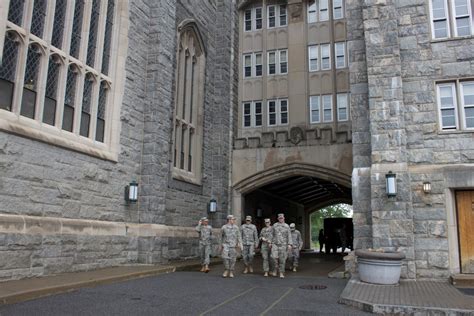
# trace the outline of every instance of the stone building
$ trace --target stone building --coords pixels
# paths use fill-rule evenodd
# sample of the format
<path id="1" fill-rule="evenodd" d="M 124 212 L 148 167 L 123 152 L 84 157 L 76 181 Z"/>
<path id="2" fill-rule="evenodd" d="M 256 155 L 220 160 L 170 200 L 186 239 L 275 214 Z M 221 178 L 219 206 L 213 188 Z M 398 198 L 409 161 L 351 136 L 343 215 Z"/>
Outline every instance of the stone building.
<path id="1" fill-rule="evenodd" d="M 0 280 L 83 270 L 128 263 L 157 263 L 197 256 L 197 248 L 194 227 L 200 217 L 207 215 L 207 205 L 212 198 L 218 201 L 218 212 L 211 217 L 211 225 L 220 226 L 228 211 L 229 197 L 229 176 L 234 98 L 237 91 L 232 79 L 234 71 L 233 54 L 237 43 L 233 25 L 237 23 L 235 4 L 226 0 L 186 1 L 112 0 L 9 0 L 0 2 L 0 158 Z M 124 200 L 124 189 L 132 180 L 138 183 L 139 198 L 136 204 Z"/>
<path id="2" fill-rule="evenodd" d="M 474 29 L 473 0 L 199 0 L 162 1 L 146 0 L 54 0 L 9 0 L 0 2 L 0 280 L 95 268 L 127 263 L 156 263 L 196 255 L 194 226 L 198 218 L 205 215 L 209 200 L 217 200 L 217 213 L 210 214 L 212 226 L 220 226 L 229 212 L 239 217 L 254 215 L 257 223 L 282 211 L 299 227 L 309 245 L 309 214 L 327 205 L 344 202 L 354 205 L 354 248 L 378 248 L 403 251 L 407 255 L 402 272 L 405 278 L 446 278 L 459 273 L 474 273 L 473 213 L 474 189 Z M 124 201 L 124 186 L 134 179 L 140 184 L 137 204 Z M 386 176 L 390 171 L 396 174 L 396 196 L 386 195 Z"/>

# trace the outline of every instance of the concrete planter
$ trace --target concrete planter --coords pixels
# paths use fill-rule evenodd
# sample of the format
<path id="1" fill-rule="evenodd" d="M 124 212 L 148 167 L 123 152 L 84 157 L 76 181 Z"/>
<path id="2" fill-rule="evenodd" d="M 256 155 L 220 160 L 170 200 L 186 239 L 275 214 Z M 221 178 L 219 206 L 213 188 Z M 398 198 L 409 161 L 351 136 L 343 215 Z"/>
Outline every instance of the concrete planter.
<path id="1" fill-rule="evenodd" d="M 399 283 L 402 261 L 405 257 L 404 253 L 396 252 L 376 252 L 365 250 L 356 250 L 355 253 L 357 257 L 359 276 L 361 281 L 374 284 L 391 285 Z"/>

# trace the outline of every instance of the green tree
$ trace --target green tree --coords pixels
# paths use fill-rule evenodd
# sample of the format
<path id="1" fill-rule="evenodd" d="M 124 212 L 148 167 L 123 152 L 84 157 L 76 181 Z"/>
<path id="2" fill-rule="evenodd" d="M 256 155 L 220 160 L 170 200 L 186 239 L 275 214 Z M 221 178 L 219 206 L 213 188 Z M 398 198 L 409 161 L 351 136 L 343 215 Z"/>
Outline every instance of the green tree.
<path id="1" fill-rule="evenodd" d="M 319 244 L 318 240 L 319 230 L 324 228 L 324 218 L 338 218 L 342 217 L 344 218 L 348 218 L 352 217 L 352 206 L 347 204 L 336 204 L 321 209 L 312 213 L 311 216 L 311 237 L 312 243 L 314 248 L 319 248 Z"/>

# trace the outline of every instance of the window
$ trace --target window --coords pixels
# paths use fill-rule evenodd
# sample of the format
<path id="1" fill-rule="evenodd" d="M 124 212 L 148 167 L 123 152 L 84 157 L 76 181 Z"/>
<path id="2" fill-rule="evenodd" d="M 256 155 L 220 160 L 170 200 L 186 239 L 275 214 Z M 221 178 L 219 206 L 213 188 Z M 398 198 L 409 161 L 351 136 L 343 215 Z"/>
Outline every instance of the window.
<path id="1" fill-rule="evenodd" d="M 244 30 L 247 31 L 252 31 L 252 10 L 250 9 L 246 9 L 244 15 Z"/>
<path id="2" fill-rule="evenodd" d="M 315 1 L 310 1 L 308 4 L 308 23 L 313 23 L 317 22 L 317 2 Z"/>
<path id="3" fill-rule="evenodd" d="M 323 122 L 332 122 L 333 120 L 332 101 L 332 95 L 323 95 L 322 97 L 323 117 Z"/>
<path id="4" fill-rule="evenodd" d="M 268 52 L 268 75 L 282 74 L 286 74 L 288 71 L 288 59 L 287 50 L 285 49 L 286 50 L 272 51 Z"/>
<path id="5" fill-rule="evenodd" d="M 461 85 L 462 106 L 463 110 L 464 118 L 463 122 L 466 129 L 474 129 L 474 82 L 462 82 Z"/>
<path id="6" fill-rule="evenodd" d="M 452 37 L 469 36 L 474 34 L 473 25 L 473 18 L 472 14 L 474 2 L 469 0 L 430 0 L 429 5 L 430 3 L 431 22 L 432 36 L 435 39 L 447 38 Z"/>
<path id="7" fill-rule="evenodd" d="M 348 94 L 346 93 L 339 93 L 341 94 L 337 94 L 337 120 L 340 121 L 348 121 Z"/>
<path id="8" fill-rule="evenodd" d="M 180 26 L 177 57 L 176 80 L 176 87 L 173 137 L 174 141 L 173 147 L 173 177 L 177 179 L 197 184 L 201 184 L 202 128 L 202 114 L 204 90 L 205 56 L 201 38 L 195 22 L 190 21 L 186 21 L 184 25 Z M 251 55 L 245 55 L 244 59 L 246 75 L 248 67 L 251 75 Z M 250 60 L 249 66 L 247 66 L 247 60 Z"/>
<path id="9" fill-rule="evenodd" d="M 263 67 L 262 64 L 263 60 L 262 59 L 262 53 L 255 53 L 251 54 L 247 54 L 243 55 L 243 61 L 244 65 L 243 74 L 244 78 L 257 77 L 262 76 Z"/>
<path id="10" fill-rule="evenodd" d="M 310 123 L 318 123 L 321 121 L 320 118 L 320 96 L 310 96 Z"/>
<path id="11" fill-rule="evenodd" d="M 116 107 L 106 112 L 107 104 L 121 104 L 120 97 L 116 96 L 114 100 L 108 100 L 110 88 L 113 80 L 108 71 L 111 60 L 110 52 L 113 41 L 113 27 L 119 25 L 115 20 L 116 12 L 116 0 L 93 0 L 89 2 L 78 0 L 73 3 L 66 0 L 57 0 L 53 2 L 42 0 L 28 1 L 16 0 L 10 2 L 6 26 L 2 56 L 3 63 L 0 67 L 0 111 L 6 111 L 10 113 L 2 113 L 0 120 L 9 122 L 7 129 L 21 130 L 24 135 L 77 150 L 97 155 L 109 159 L 117 159 L 116 145 L 119 135 L 112 135 L 112 125 L 118 124 L 110 120 L 120 109 Z M 90 12 L 88 22 L 83 24 L 86 6 Z M 19 116 L 33 120 L 26 125 L 24 121 L 18 120 Z M 124 62 L 120 61 L 116 68 L 124 69 Z M 115 51 L 124 48 L 118 42 Z M 70 46 L 68 51 L 63 50 L 65 46 Z M 63 138 L 69 139 L 66 143 Z"/>
<path id="12" fill-rule="evenodd" d="M 246 127 L 258 127 L 262 126 L 263 122 L 262 117 L 263 119 L 263 113 L 262 102 L 260 101 L 255 101 L 253 102 L 244 102 L 243 105 L 243 126 Z"/>
<path id="13" fill-rule="evenodd" d="M 263 25 L 262 21 L 263 21 L 262 13 L 262 9 L 260 6 L 259 8 L 255 8 L 255 20 L 256 26 L 255 24 L 255 29 L 258 30 L 262 29 L 262 25 Z"/>
<path id="14" fill-rule="evenodd" d="M 343 4 L 343 0 L 333 0 L 333 19 L 340 19 L 344 18 Z"/>
<path id="15" fill-rule="evenodd" d="M 277 100 L 269 100 L 268 103 L 268 126 L 287 125 L 289 121 L 288 110 L 288 100 L 286 99 L 279 99 Z"/>
<path id="16" fill-rule="evenodd" d="M 327 70 L 331 69 L 330 50 L 330 44 L 322 44 L 321 47 L 321 70 Z"/>
<path id="17" fill-rule="evenodd" d="M 345 43 L 343 42 L 339 42 L 341 43 L 335 43 L 336 64 L 336 69 L 344 68 L 346 67 L 345 54 Z"/>
<path id="18" fill-rule="evenodd" d="M 440 113 L 440 117 L 441 129 L 446 130 L 457 129 L 458 125 L 457 114 L 457 105 L 455 83 L 449 83 L 447 84 L 440 84 L 437 86 L 438 94 L 438 104 Z"/>
<path id="19" fill-rule="evenodd" d="M 244 55 L 244 78 L 247 78 L 252 76 L 252 55 L 250 54 L 248 55 Z"/>
<path id="20" fill-rule="evenodd" d="M 320 0 L 319 3 L 319 21 L 325 21 L 329 20 L 329 7 L 328 0 Z"/>
<path id="21" fill-rule="evenodd" d="M 288 70 L 287 54 L 287 50 L 281 50 L 280 49 L 279 54 L 280 73 L 281 74 L 286 74 Z"/>
<path id="22" fill-rule="evenodd" d="M 308 52 L 309 58 L 309 71 L 315 71 L 319 70 L 318 56 L 319 54 L 319 46 L 317 45 L 313 45 L 315 46 L 309 46 Z"/>
<path id="23" fill-rule="evenodd" d="M 270 28 L 286 26 L 288 24 L 287 17 L 287 9 L 286 5 L 282 4 L 283 5 L 271 5 L 267 6 L 267 27 Z"/>

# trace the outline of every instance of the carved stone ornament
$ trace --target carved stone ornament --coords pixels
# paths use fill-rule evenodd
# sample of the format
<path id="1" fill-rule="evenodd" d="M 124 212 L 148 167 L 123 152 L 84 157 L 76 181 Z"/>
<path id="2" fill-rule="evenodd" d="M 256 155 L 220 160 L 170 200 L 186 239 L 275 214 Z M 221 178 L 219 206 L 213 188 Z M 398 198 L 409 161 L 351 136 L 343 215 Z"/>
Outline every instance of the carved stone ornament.
<path id="1" fill-rule="evenodd" d="M 302 17 L 303 9 L 303 5 L 300 3 L 294 3 L 296 4 L 292 4 L 288 7 L 290 15 L 292 21 L 297 21 L 301 20 L 303 16 Z"/>
<path id="2" fill-rule="evenodd" d="M 290 137 L 289 137 L 291 142 L 296 145 L 301 142 L 304 138 L 304 134 L 303 130 L 299 127 L 292 127 L 290 130 Z"/>

